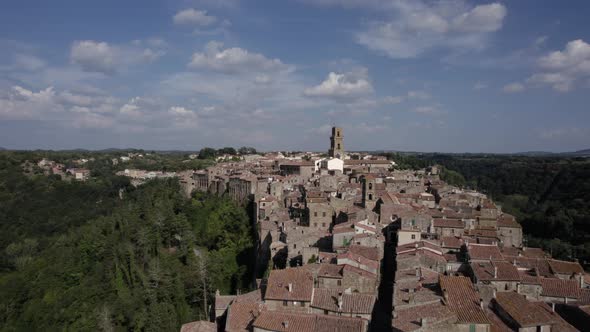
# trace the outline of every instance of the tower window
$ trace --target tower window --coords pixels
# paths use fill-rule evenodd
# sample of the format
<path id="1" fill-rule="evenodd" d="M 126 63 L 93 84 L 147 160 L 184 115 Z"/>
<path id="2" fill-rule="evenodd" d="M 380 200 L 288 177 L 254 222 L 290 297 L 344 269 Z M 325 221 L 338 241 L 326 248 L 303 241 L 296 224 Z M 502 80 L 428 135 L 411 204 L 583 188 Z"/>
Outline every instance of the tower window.
<path id="1" fill-rule="evenodd" d="M 372 190 L 373 188 L 373 187 L 372 183 L 369 183 L 369 190 Z"/>
<path id="2" fill-rule="evenodd" d="M 369 194 L 369 200 L 372 200 L 373 199 L 373 195 L 371 194 Z"/>
<path id="3" fill-rule="evenodd" d="M 341 149 L 341 147 L 339 143 L 337 146 L 338 149 Z"/>

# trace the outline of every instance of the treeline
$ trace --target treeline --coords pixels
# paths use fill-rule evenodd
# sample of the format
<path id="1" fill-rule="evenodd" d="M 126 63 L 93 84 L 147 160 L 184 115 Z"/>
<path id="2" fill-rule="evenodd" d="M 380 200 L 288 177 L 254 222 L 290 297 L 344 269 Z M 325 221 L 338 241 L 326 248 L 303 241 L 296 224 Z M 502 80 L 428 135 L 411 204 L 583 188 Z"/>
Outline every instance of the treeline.
<path id="1" fill-rule="evenodd" d="M 257 150 L 252 147 L 241 147 L 237 150 L 232 147 L 225 147 L 220 149 L 216 149 L 208 147 L 204 147 L 199 151 L 198 158 L 201 159 L 213 159 L 219 156 L 226 155 L 236 156 L 238 155 L 257 154 Z"/>
<path id="2" fill-rule="evenodd" d="M 586 158 L 558 157 L 541 157 L 486 155 L 453 155 L 426 154 L 402 156 L 399 160 L 404 167 L 415 169 L 437 164 L 443 166 L 441 178 L 451 184 L 466 188 L 476 189 L 487 194 L 507 212 L 515 215 L 523 227 L 529 246 L 539 246 L 552 253 L 554 257 L 570 260 L 578 259 L 588 270 L 590 262 L 590 160 Z"/>
<path id="3" fill-rule="evenodd" d="M 83 183 L 62 181 L 57 178 L 44 176 L 25 177 L 18 172 L 18 160 L 11 160 L 0 154 L 0 218 L 2 270 L 0 274 L 0 325 L 3 331 L 43 331 L 64 330 L 87 331 L 106 330 L 178 331 L 181 324 L 189 321 L 207 318 L 216 288 L 226 294 L 240 289 L 247 290 L 252 284 L 254 231 L 244 210 L 226 199 L 199 194 L 188 200 L 181 195 L 178 182 L 174 180 L 154 180 L 136 189 L 125 183 L 101 183 L 102 178 Z M 119 188 L 124 190 L 123 199 L 119 198 Z"/>

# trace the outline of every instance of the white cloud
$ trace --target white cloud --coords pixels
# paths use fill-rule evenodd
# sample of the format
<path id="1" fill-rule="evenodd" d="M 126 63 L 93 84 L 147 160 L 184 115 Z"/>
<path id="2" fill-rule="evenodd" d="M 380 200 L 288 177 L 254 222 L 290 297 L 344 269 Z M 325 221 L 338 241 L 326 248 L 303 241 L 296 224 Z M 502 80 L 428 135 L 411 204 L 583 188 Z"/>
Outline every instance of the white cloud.
<path id="1" fill-rule="evenodd" d="M 373 50 L 393 58 L 411 58 L 419 56 L 434 49 L 443 48 L 462 51 L 482 49 L 486 46 L 489 35 L 502 27 L 507 10 L 502 4 L 496 3 L 480 5 L 473 7 L 461 0 L 455 0 L 440 2 L 429 2 L 418 0 L 394 0 L 390 2 L 391 8 L 390 12 L 391 17 L 386 20 L 369 22 L 365 30 L 356 34 L 357 42 Z"/>
<path id="2" fill-rule="evenodd" d="M 244 49 L 237 47 L 222 49 L 223 43 L 212 41 L 206 45 L 204 52 L 194 53 L 191 62 L 187 65 L 193 69 L 206 69 L 218 72 L 227 73 L 232 73 L 255 72 L 260 71 L 269 72 L 286 70 L 290 70 L 290 66 L 285 65 L 278 59 L 272 59 L 268 58 L 262 54 L 250 52 Z"/>
<path id="3" fill-rule="evenodd" d="M 513 82 L 513 83 L 506 84 L 502 89 L 504 93 L 516 93 L 521 92 L 525 90 L 525 86 L 521 83 L 517 82 Z"/>
<path id="4" fill-rule="evenodd" d="M 15 57 L 15 63 L 16 67 L 30 71 L 35 71 L 40 69 L 46 66 L 46 62 L 43 60 L 37 57 L 32 55 L 20 54 L 16 54 Z"/>
<path id="5" fill-rule="evenodd" d="M 175 24 L 184 25 L 190 25 L 207 26 L 212 24 L 216 22 L 217 18 L 215 16 L 209 15 L 206 11 L 202 10 L 196 10 L 192 8 L 178 12 L 175 16 L 174 14 L 173 20 Z"/>
<path id="6" fill-rule="evenodd" d="M 330 72 L 327 78 L 317 86 L 311 87 L 304 90 L 304 95 L 312 97 L 343 98 L 359 97 L 360 96 L 367 95 L 373 92 L 373 87 L 369 81 L 366 71 L 359 73 L 350 72 L 346 73 L 340 73 Z"/>
<path id="7" fill-rule="evenodd" d="M 430 99 L 431 95 L 424 91 L 415 90 L 417 91 L 408 91 L 407 94 L 408 99 L 422 99 L 420 100 Z"/>
<path id="8" fill-rule="evenodd" d="M 538 60 L 539 71 L 528 78 L 527 82 L 534 85 L 549 85 L 554 89 L 561 92 L 566 92 L 572 89 L 576 82 L 590 78 L 590 44 L 580 39 L 568 42 L 563 51 L 553 51 L 542 57 Z"/>
<path id="9" fill-rule="evenodd" d="M 112 45 L 106 42 L 100 42 L 91 40 L 75 41 L 71 46 L 70 55 L 71 62 L 80 66 L 84 71 L 108 74 L 112 74 L 122 68 L 132 65 L 148 62 L 152 62 L 163 56 L 166 52 L 163 48 L 150 47 L 141 47 L 141 41 L 134 41 L 127 45 Z M 165 46 L 165 44 L 159 44 L 159 47 Z"/>

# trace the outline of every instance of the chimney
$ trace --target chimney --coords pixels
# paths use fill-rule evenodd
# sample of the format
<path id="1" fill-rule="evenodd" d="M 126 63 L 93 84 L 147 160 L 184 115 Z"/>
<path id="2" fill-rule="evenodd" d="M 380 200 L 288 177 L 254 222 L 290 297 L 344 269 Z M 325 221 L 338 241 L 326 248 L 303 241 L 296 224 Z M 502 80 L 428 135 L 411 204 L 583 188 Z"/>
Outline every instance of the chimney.
<path id="1" fill-rule="evenodd" d="M 419 278 L 420 276 L 421 278 L 421 272 L 419 267 L 416 267 L 415 270 L 415 276 Z"/>
<path id="2" fill-rule="evenodd" d="M 498 277 L 498 270 L 497 266 L 494 266 L 494 278 L 497 279 Z"/>
<path id="3" fill-rule="evenodd" d="M 492 292 L 492 296 L 495 300 L 496 296 L 496 289 L 494 288 Z"/>
<path id="4" fill-rule="evenodd" d="M 484 302 L 482 298 L 480 298 L 479 301 L 480 306 L 483 311 L 484 308 Z"/>
<path id="5" fill-rule="evenodd" d="M 288 286 L 288 291 L 291 292 L 292 292 L 292 283 L 289 283 Z"/>
<path id="6" fill-rule="evenodd" d="M 420 319 L 420 323 L 421 327 L 427 327 L 428 323 L 427 318 L 423 317 L 421 318 Z"/>
<path id="7" fill-rule="evenodd" d="M 342 293 L 340 292 L 339 291 L 338 300 L 338 307 L 339 311 L 342 311 L 343 299 Z"/>
<path id="8" fill-rule="evenodd" d="M 448 301 L 448 291 L 445 289 L 443 289 L 443 299 L 446 301 Z"/>
<path id="9" fill-rule="evenodd" d="M 555 303 L 551 303 L 553 304 L 551 306 L 552 312 L 555 312 L 555 305 L 556 307 Z"/>
<path id="10" fill-rule="evenodd" d="M 287 321 L 283 321 L 282 325 L 283 325 L 284 328 L 288 328 L 289 326 L 289 322 Z"/>

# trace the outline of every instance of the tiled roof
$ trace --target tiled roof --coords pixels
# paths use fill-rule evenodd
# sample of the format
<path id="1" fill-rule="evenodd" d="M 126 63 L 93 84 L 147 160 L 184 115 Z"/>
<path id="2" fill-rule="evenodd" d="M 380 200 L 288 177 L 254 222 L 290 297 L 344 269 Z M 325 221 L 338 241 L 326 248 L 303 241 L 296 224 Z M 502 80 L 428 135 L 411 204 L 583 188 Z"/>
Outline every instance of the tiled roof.
<path id="1" fill-rule="evenodd" d="M 458 276 L 447 276 L 441 275 L 440 280 L 440 286 L 443 292 L 447 294 L 445 297 L 450 309 L 456 313 L 459 323 L 482 324 L 491 324 L 480 304 L 480 296 L 476 291 L 469 278 Z"/>
<path id="2" fill-rule="evenodd" d="M 494 261 L 492 262 L 471 262 L 470 265 L 475 275 L 479 281 L 520 281 L 520 276 L 517 268 L 513 265 L 507 262 L 499 261 Z"/>
<path id="3" fill-rule="evenodd" d="M 581 290 L 579 284 L 576 280 L 565 280 L 554 278 L 541 278 L 542 291 L 540 295 L 549 297 L 572 298 L 579 298 L 581 294 Z"/>
<path id="4" fill-rule="evenodd" d="M 299 301 L 311 302 L 314 283 L 312 274 L 304 269 L 290 268 L 291 269 L 277 270 L 272 270 L 269 277 L 265 295 L 265 299 Z M 289 285 L 291 285 L 291 290 L 289 289 Z"/>
<path id="5" fill-rule="evenodd" d="M 216 332 L 217 330 L 217 326 L 215 323 L 207 321 L 196 321 L 194 322 L 186 323 L 181 326 L 181 332 Z"/>
<path id="6" fill-rule="evenodd" d="M 578 330 L 567 322 L 557 313 L 552 310 L 552 309 L 546 302 L 536 301 L 532 303 L 537 306 L 542 310 L 543 310 L 551 317 L 553 321 L 552 330 L 563 332 L 577 332 Z"/>
<path id="7" fill-rule="evenodd" d="M 405 331 L 413 331 L 422 328 L 420 320 L 426 318 L 431 325 L 436 325 L 442 322 L 452 322 L 456 320 L 455 314 L 446 306 L 440 302 L 416 306 L 410 308 L 396 309 L 397 316 L 393 319 L 392 323 L 394 330 Z"/>
<path id="8" fill-rule="evenodd" d="M 521 327 L 527 327 L 552 324 L 554 320 L 549 313 L 537 305 L 527 300 L 526 297 L 515 292 L 498 292 L 494 301 Z"/>
<path id="9" fill-rule="evenodd" d="M 469 244 L 467 250 L 468 248 L 468 253 L 471 260 L 504 260 L 504 258 L 499 250 L 498 246 L 493 245 L 489 245 Z"/>
<path id="10" fill-rule="evenodd" d="M 369 259 L 378 261 L 380 259 L 379 250 L 378 248 L 374 247 L 370 247 L 358 245 L 351 245 L 349 248 L 349 252 L 353 253 L 355 254 Z"/>
<path id="11" fill-rule="evenodd" d="M 457 249 L 461 247 L 463 243 L 463 239 L 453 236 L 448 236 L 446 237 L 442 237 L 441 242 L 441 246 L 447 248 L 453 248 Z"/>
<path id="12" fill-rule="evenodd" d="M 314 291 L 314 297 L 311 306 L 317 308 L 334 312 L 340 312 L 352 314 L 371 314 L 376 300 L 376 296 L 372 294 L 350 293 L 343 292 L 342 290 L 334 289 L 316 288 Z M 339 308 L 339 300 L 342 300 L 341 306 L 343 307 Z"/>
<path id="13" fill-rule="evenodd" d="M 342 268 L 344 268 L 340 265 L 330 264 L 320 264 L 321 266 L 318 273 L 318 277 L 334 278 L 338 278 L 341 279 L 342 277 Z"/>
<path id="14" fill-rule="evenodd" d="M 463 221 L 459 219 L 447 219 L 435 218 L 433 222 L 434 227 L 447 228 L 459 228 L 463 229 L 465 226 Z"/>
<path id="15" fill-rule="evenodd" d="M 582 267 L 579 263 L 575 262 L 571 262 L 558 260 L 548 260 L 548 263 L 553 273 L 558 274 L 566 274 L 571 275 L 577 273 L 583 273 L 584 271 Z"/>
<path id="16" fill-rule="evenodd" d="M 322 315 L 300 314 L 281 312 L 276 312 L 265 311 L 254 321 L 253 326 L 265 330 L 283 332 L 309 332 L 316 331 L 325 332 L 332 331 L 355 332 L 363 332 L 366 326 L 366 321 L 359 318 L 350 318 L 338 316 Z"/>
<path id="17" fill-rule="evenodd" d="M 378 278 L 376 277 L 378 276 L 374 273 L 373 273 L 347 264 L 343 266 L 343 275 L 350 273 L 356 274 L 361 276 L 365 278 L 374 279 Z"/>
<path id="18" fill-rule="evenodd" d="M 215 309 L 226 309 L 229 305 L 236 297 L 235 295 L 216 295 L 215 298 Z"/>
<path id="19" fill-rule="evenodd" d="M 260 314 L 262 312 L 266 310 L 266 305 L 259 303 L 241 302 L 231 304 L 228 310 L 228 314 L 226 324 L 226 331 L 230 332 L 239 331 L 249 331 L 252 323 Z"/>

